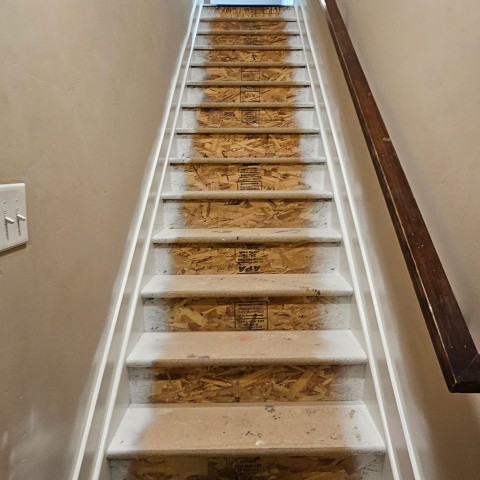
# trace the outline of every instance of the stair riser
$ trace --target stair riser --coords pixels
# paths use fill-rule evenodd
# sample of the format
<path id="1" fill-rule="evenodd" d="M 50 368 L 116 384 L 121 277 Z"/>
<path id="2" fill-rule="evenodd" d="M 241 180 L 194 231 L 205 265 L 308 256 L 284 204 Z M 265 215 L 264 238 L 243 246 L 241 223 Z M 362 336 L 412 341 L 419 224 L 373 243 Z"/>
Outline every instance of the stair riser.
<path id="1" fill-rule="evenodd" d="M 263 366 L 235 365 L 237 366 L 183 367 L 168 367 L 130 368 L 131 403 L 207 403 L 266 402 L 320 401 L 357 401 L 362 398 L 364 385 L 365 365 L 269 365 Z"/>
<path id="2" fill-rule="evenodd" d="M 187 164 L 185 165 L 173 165 L 169 166 L 170 180 L 170 190 L 178 191 L 235 190 L 308 190 L 313 189 L 322 190 L 325 185 L 324 181 L 326 165 L 274 165 L 270 164 L 262 165 L 255 164 L 251 165 L 246 164 L 216 165 L 203 164 L 197 165 Z"/>
<path id="3" fill-rule="evenodd" d="M 307 68 L 293 67 L 226 67 L 195 67 L 189 69 L 188 81 L 205 81 L 207 80 L 230 81 L 309 81 Z"/>
<path id="4" fill-rule="evenodd" d="M 384 455 L 371 455 L 365 454 L 324 458 L 309 456 L 291 456 L 283 455 L 279 457 L 266 456 L 266 457 L 257 456 L 253 458 L 245 457 L 198 457 L 193 456 L 140 458 L 133 460 L 110 460 L 110 466 L 113 480 L 268 480 L 367 480 L 381 480 L 381 475 Z M 311 426 L 314 431 L 316 426 Z"/>
<path id="5" fill-rule="evenodd" d="M 164 202 L 164 220 L 166 228 L 210 228 L 241 227 L 252 228 L 257 227 L 276 228 L 281 227 L 304 228 L 325 227 L 330 226 L 331 212 L 331 201 L 281 201 L 246 200 L 218 201 L 173 200 Z"/>
<path id="6" fill-rule="evenodd" d="M 274 245 L 250 244 L 218 245 L 155 245 L 155 274 L 221 274 L 292 273 L 330 273 L 337 270 L 339 261 L 339 249 L 337 245 L 327 244 L 312 243 L 308 244 L 292 244 Z"/>
<path id="7" fill-rule="evenodd" d="M 282 20 L 276 21 L 268 21 L 254 20 L 253 17 L 251 21 L 218 21 L 212 22 L 205 20 L 201 20 L 199 23 L 199 31 L 226 30 L 234 30 L 255 31 L 259 30 L 266 31 L 277 30 L 292 31 L 298 31 L 298 26 L 297 22 L 283 21 Z"/>
<path id="8" fill-rule="evenodd" d="M 290 297 L 272 298 L 264 297 L 262 298 L 192 298 L 150 299 L 144 300 L 144 310 L 145 330 L 149 332 L 215 331 L 274 330 L 307 330 L 330 329 L 349 329 L 351 305 L 351 297 L 338 297 L 334 298 L 318 297 Z"/>
<path id="9" fill-rule="evenodd" d="M 228 158 L 261 157 L 274 157 L 278 151 L 281 151 L 284 157 L 326 157 L 320 134 L 253 134 L 179 134 L 175 135 L 171 156 L 175 158 L 203 158 L 207 157 Z"/>
<path id="10" fill-rule="evenodd" d="M 318 121 L 314 109 L 300 109 L 298 110 L 286 108 L 272 108 L 264 109 L 260 108 L 250 109 L 212 109 L 187 110 L 182 110 L 177 126 L 179 128 L 188 128 L 195 129 L 201 127 L 213 128 L 218 127 L 231 128 L 235 127 L 244 128 L 254 127 L 307 128 L 307 129 L 318 128 Z"/>
<path id="11" fill-rule="evenodd" d="M 218 18 L 225 17 L 248 18 L 262 17 L 285 18 L 291 19 L 296 17 L 295 11 L 293 7 L 278 7 L 274 6 L 254 7 L 243 7 L 207 7 L 202 9 L 202 18 Z"/>
<path id="12" fill-rule="evenodd" d="M 208 35 L 197 35 L 195 46 L 218 45 L 275 45 L 286 46 L 284 45 L 296 46 L 300 45 L 301 41 L 299 35 L 283 35 L 279 34 L 265 35 L 254 35 L 256 34 L 246 32 L 245 34 L 239 35 L 221 35 L 223 34 L 215 35 L 210 34 Z"/>
<path id="13" fill-rule="evenodd" d="M 239 102 L 243 103 L 254 102 L 287 102 L 292 104 L 313 101 L 312 91 L 309 87 L 281 86 L 226 86 L 208 86 L 202 87 L 190 86 L 185 89 L 183 98 L 183 102 L 190 103 L 213 102 Z"/>
<path id="14" fill-rule="evenodd" d="M 305 57 L 302 50 L 256 50 L 253 46 L 252 49 L 244 50 L 194 50 L 192 57 L 192 62 L 250 62 L 305 62 Z"/>

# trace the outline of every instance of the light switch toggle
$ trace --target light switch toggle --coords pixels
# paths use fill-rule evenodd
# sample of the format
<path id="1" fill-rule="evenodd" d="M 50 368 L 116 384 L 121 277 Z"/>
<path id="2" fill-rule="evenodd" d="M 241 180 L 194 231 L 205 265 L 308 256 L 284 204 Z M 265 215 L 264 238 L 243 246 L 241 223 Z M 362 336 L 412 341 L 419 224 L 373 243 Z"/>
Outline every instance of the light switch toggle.
<path id="1" fill-rule="evenodd" d="M 4 220 L 6 225 L 12 224 L 16 223 L 15 220 L 14 220 L 7 216 L 4 216 Z"/>
<path id="2" fill-rule="evenodd" d="M 18 213 L 17 214 L 17 222 L 24 221 L 28 220 L 27 219 L 26 217 Z"/>

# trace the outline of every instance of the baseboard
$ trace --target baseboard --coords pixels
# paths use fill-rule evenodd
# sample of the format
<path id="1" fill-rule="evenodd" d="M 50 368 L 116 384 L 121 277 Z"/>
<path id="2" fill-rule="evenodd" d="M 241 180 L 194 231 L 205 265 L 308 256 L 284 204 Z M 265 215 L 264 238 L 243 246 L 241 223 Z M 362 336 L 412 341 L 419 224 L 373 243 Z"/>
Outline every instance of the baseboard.
<path id="1" fill-rule="evenodd" d="M 97 480 L 108 476 L 105 455 L 106 448 L 116 427 L 117 420 L 128 407 L 118 395 L 124 381 L 125 359 L 132 342 L 131 330 L 137 310 L 140 289 L 146 262 L 149 255 L 150 241 L 156 216 L 159 198 L 166 171 L 166 163 L 176 121 L 179 114 L 180 101 L 186 81 L 187 67 L 192 51 L 193 39 L 196 33 L 203 4 L 203 0 L 195 0 L 188 26 L 173 77 L 161 123 L 148 160 L 140 197 L 132 222 L 125 252 L 114 287 L 114 294 L 106 329 L 97 354 L 93 386 L 91 390 L 80 441 L 71 480 Z"/>

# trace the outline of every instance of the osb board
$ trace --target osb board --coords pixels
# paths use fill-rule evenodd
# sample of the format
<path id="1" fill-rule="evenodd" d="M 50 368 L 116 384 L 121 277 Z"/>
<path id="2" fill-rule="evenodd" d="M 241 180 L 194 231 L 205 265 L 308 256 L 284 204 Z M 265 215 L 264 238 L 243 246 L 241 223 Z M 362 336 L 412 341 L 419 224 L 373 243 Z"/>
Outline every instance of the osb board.
<path id="1" fill-rule="evenodd" d="M 196 115 L 198 126 L 203 127 L 297 127 L 296 111 L 292 109 L 270 108 L 266 109 L 262 108 L 256 108 L 254 109 L 241 110 L 229 109 L 201 109 L 197 110 Z"/>
<path id="2" fill-rule="evenodd" d="M 219 165 L 197 164 L 187 164 L 179 166 L 172 167 L 172 185 L 174 189 L 201 191 L 222 190 L 308 190 L 316 186 L 318 189 L 321 185 L 322 168 L 318 166 L 303 165 L 299 164 L 292 165 L 286 164 L 245 164 Z"/>
<path id="3" fill-rule="evenodd" d="M 210 157 L 221 158 L 250 157 L 299 157 L 303 156 L 299 135 L 283 134 L 241 134 L 237 135 L 215 134 L 208 134 L 200 135 L 192 135 L 193 145 L 193 157 Z"/>
<path id="4" fill-rule="evenodd" d="M 290 8 L 270 6 L 258 7 L 216 7 L 213 9 L 206 9 L 205 13 L 208 16 L 217 18 L 226 17 L 248 18 L 255 17 L 268 17 L 272 16 L 277 17 L 287 16 L 290 18 L 294 16 L 295 12 Z"/>
<path id="5" fill-rule="evenodd" d="M 262 35 L 247 34 L 243 35 L 209 35 L 207 38 L 209 45 L 289 45 L 292 36 L 279 34 L 271 35 Z"/>
<path id="6" fill-rule="evenodd" d="M 130 378 L 132 390 L 131 399 L 132 403 L 226 403 L 243 402 L 344 401 L 355 401 L 361 399 L 363 392 L 363 379 L 366 369 L 361 365 L 340 366 L 324 365 L 283 365 L 249 366 L 237 366 L 150 368 L 146 369 L 136 368 L 130 370 Z"/>
<path id="7" fill-rule="evenodd" d="M 330 202 L 321 200 L 317 201 L 306 200 L 300 201 L 266 200 L 199 201 L 189 200 L 185 201 L 164 201 L 166 228 L 198 228 L 221 227 L 276 227 L 307 228 L 327 226 L 330 212 Z"/>
<path id="8" fill-rule="evenodd" d="M 279 19 L 278 21 L 255 21 L 249 22 L 243 21 L 239 22 L 231 21 L 216 21 L 210 24 L 209 26 L 211 30 L 243 30 L 247 31 L 252 30 L 260 30 L 264 31 L 279 30 L 285 30 L 286 22 Z"/>
<path id="9" fill-rule="evenodd" d="M 380 480 L 383 462 L 383 457 L 372 455 L 348 456 L 332 458 L 285 456 L 274 457 L 254 457 L 238 458 L 178 457 L 141 459 L 126 461 L 111 461 L 112 480 Z"/>
<path id="10" fill-rule="evenodd" d="M 231 87 L 217 86 L 202 87 L 203 97 L 205 101 L 216 102 L 268 102 L 286 102 L 293 103 L 303 101 L 306 99 L 308 87 L 294 87 L 248 86 Z"/>
<path id="11" fill-rule="evenodd" d="M 241 62 L 284 62 L 291 57 L 289 50 L 255 50 L 253 47 L 252 50 L 220 50 L 204 51 L 204 57 L 206 61 L 215 62 L 230 62 L 234 61 Z"/>
<path id="12" fill-rule="evenodd" d="M 207 80 L 230 81 L 284 81 L 290 81 L 295 79 L 295 73 L 296 69 L 292 67 L 205 67 Z"/>
<path id="13" fill-rule="evenodd" d="M 344 329 L 349 327 L 349 318 L 351 306 L 350 298 L 284 297 L 282 298 L 196 298 L 160 299 L 146 300 L 144 304 L 145 322 L 145 330 L 150 331 L 169 331 L 173 332 L 190 331 L 264 330 L 305 330 L 328 329 Z"/>
<path id="14" fill-rule="evenodd" d="M 297 244 L 274 245 L 254 244 L 218 245 L 164 245 L 155 247 L 155 253 L 156 273 L 177 275 L 186 274 L 246 274 L 269 273 L 283 274 L 290 273 L 328 273 L 336 270 L 337 262 L 338 246 L 315 243 Z"/>

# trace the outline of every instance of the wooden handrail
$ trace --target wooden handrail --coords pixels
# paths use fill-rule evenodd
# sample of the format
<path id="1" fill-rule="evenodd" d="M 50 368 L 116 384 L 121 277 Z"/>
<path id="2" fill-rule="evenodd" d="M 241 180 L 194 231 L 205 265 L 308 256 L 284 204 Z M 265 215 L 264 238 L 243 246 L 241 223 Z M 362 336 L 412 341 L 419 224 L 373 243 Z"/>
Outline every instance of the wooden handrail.
<path id="1" fill-rule="evenodd" d="M 450 392 L 480 392 L 480 356 L 459 307 L 398 157 L 374 98 L 335 0 L 325 0 L 329 27 L 364 135 L 396 232 L 435 350 L 440 365 Z"/>

